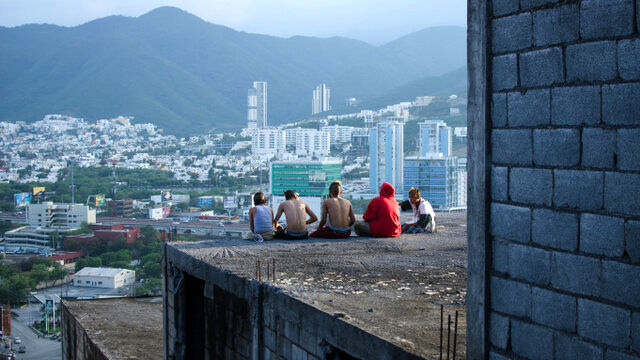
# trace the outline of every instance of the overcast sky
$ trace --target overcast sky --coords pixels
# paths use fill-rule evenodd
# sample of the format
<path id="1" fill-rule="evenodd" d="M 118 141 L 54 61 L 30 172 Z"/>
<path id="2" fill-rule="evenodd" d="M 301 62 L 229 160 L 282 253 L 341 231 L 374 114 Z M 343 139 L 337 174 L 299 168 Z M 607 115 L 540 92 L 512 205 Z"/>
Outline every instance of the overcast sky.
<path id="1" fill-rule="evenodd" d="M 325 37 L 337 35 L 355 38 L 378 44 L 427 27 L 443 25 L 453 25 L 466 26 L 466 0 L 172 0 L 0 0 L 0 26 L 11 27 L 29 23 L 47 23 L 66 26 L 75 26 L 97 18 L 114 15 L 138 16 L 160 6 L 175 6 L 194 14 L 210 22 L 231 27 L 238 30 L 286 37 L 294 35 L 304 35 Z"/>

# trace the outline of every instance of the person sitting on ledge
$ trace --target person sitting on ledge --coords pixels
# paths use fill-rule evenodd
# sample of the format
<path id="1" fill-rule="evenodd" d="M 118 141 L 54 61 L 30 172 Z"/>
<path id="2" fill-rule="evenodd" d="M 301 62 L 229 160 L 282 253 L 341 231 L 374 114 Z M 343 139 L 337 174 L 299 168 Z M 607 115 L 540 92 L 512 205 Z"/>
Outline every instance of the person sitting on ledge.
<path id="1" fill-rule="evenodd" d="M 380 191 L 380 196 L 371 200 L 363 216 L 363 221 L 356 222 L 354 229 L 356 233 L 360 236 L 387 237 L 398 237 L 401 233 L 401 226 L 399 218 L 399 209 L 398 204 L 394 198 L 395 191 L 392 185 L 386 182 L 382 184 Z"/>
<path id="2" fill-rule="evenodd" d="M 434 232 L 435 230 L 435 214 L 431 205 L 427 200 L 421 198 L 419 189 L 412 187 L 409 191 L 409 200 L 406 200 L 400 203 L 400 207 L 403 211 L 412 210 L 413 212 L 413 220 L 409 221 L 402 225 L 402 233 L 417 233 L 425 231 Z"/>
<path id="3" fill-rule="evenodd" d="M 308 238 L 308 232 L 306 228 L 306 225 L 317 221 L 317 217 L 305 202 L 299 199 L 298 194 L 292 190 L 284 190 L 285 201 L 280 204 L 277 210 L 273 223 L 276 227 L 276 233 L 274 238 L 278 239 L 293 240 L 300 240 Z M 277 223 L 284 211 L 287 226 L 286 229 Z M 305 215 L 309 215 L 309 219 L 307 220 Z"/>
<path id="4" fill-rule="evenodd" d="M 322 203 L 322 214 L 318 229 L 309 235 L 311 237 L 336 239 L 341 238 L 349 238 L 351 231 L 351 227 L 355 222 L 355 217 L 351 203 L 347 200 L 339 196 L 342 192 L 341 187 L 341 182 L 336 180 L 332 182 L 329 188 L 329 194 L 330 198 L 326 200 Z M 329 217 L 329 223 L 326 222 Z"/>
<path id="5" fill-rule="evenodd" d="M 261 242 L 264 240 L 272 240 L 275 234 L 273 227 L 273 219 L 274 217 L 272 209 L 266 205 L 266 200 L 265 195 L 261 192 L 257 192 L 254 196 L 254 202 L 255 206 L 249 210 L 249 215 L 250 227 L 254 240 Z"/>

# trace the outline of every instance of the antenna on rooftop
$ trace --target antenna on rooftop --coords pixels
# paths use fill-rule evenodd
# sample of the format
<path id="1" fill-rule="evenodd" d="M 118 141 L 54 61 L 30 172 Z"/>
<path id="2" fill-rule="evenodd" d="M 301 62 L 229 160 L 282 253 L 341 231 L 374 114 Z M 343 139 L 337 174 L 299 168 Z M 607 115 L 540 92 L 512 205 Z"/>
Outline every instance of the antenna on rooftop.
<path id="1" fill-rule="evenodd" d="M 114 159 L 112 161 L 113 166 L 113 170 L 112 174 L 113 178 L 113 200 L 116 200 L 117 186 L 116 166 L 117 161 L 118 160 Z"/>
<path id="2" fill-rule="evenodd" d="M 70 184 L 71 190 L 71 203 L 74 204 L 75 204 L 75 194 L 74 175 L 74 164 L 72 160 L 71 163 L 71 186 Z"/>

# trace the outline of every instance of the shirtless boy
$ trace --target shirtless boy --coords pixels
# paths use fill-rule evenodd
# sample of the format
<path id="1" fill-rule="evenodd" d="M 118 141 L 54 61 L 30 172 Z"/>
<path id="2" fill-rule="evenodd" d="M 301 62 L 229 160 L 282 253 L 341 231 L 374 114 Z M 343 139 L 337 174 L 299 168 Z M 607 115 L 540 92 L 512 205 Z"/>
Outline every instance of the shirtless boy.
<path id="1" fill-rule="evenodd" d="M 325 238 L 349 238 L 351 231 L 351 227 L 355 222 L 355 217 L 351 203 L 347 200 L 340 197 L 341 192 L 342 193 L 340 181 L 335 181 L 330 185 L 329 192 L 330 198 L 324 201 L 322 205 L 322 217 L 317 230 L 309 235 L 312 237 Z M 327 219 L 329 219 L 329 223 L 327 225 Z"/>
<path id="2" fill-rule="evenodd" d="M 292 190 L 286 190 L 284 193 L 286 200 L 279 205 L 274 221 L 277 230 L 275 238 L 279 239 L 296 240 L 308 238 L 308 233 L 306 229 L 306 225 L 317 221 L 317 217 L 305 202 L 299 199 L 298 194 Z M 279 225 L 278 222 L 283 212 L 285 215 L 287 225 L 286 230 Z M 307 215 L 309 215 L 309 219 L 307 220 Z"/>

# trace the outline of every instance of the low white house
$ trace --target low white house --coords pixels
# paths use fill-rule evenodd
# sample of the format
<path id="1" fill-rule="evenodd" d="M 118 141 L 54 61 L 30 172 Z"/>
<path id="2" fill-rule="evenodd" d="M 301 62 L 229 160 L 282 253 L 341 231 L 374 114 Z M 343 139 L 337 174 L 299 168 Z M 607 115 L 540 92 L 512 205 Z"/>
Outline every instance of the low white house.
<path id="1" fill-rule="evenodd" d="M 85 267 L 76 273 L 73 278 L 73 284 L 76 286 L 90 287 L 107 288 L 117 288 L 135 283 L 135 271 L 126 269 L 116 268 L 103 268 Z"/>

